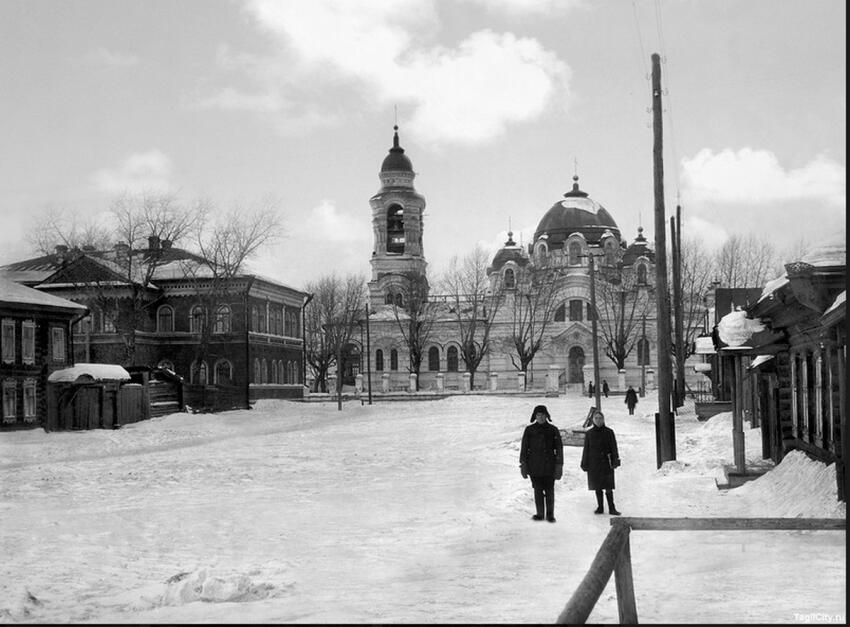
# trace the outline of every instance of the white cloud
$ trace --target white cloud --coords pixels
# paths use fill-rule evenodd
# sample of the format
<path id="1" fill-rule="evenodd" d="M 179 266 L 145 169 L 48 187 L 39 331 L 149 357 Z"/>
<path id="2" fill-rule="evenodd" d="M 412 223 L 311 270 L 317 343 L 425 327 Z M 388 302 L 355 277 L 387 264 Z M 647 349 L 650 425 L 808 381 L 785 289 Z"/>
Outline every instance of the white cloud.
<path id="1" fill-rule="evenodd" d="M 345 97 L 362 99 L 376 107 L 400 104 L 404 129 L 417 139 L 433 142 L 482 142 L 500 135 L 508 125 L 537 117 L 560 94 L 568 101 L 569 67 L 534 39 L 485 30 L 472 33 L 454 47 L 426 43 L 439 27 L 434 0 L 400 0 L 383 4 L 368 0 L 315 0 L 310 3 L 272 0 L 247 0 L 246 11 L 277 44 L 276 53 L 267 58 L 222 53 L 219 60 L 224 69 L 241 70 L 260 86 L 253 96 L 229 88 L 203 102 L 207 106 L 268 112 L 277 109 L 280 118 L 293 115 L 311 124 L 329 123 L 338 118 L 333 97 L 328 99 L 329 88 L 342 88 L 353 92 Z M 298 124 L 277 124 L 282 129 L 298 128 Z"/>
<path id="2" fill-rule="evenodd" d="M 805 199 L 816 199 L 835 205 L 846 205 L 846 174 L 844 166 L 824 156 L 818 156 L 801 168 L 786 171 L 771 151 L 745 148 L 739 150 L 725 149 L 716 154 L 708 148 L 700 150 L 692 159 L 682 159 L 682 184 L 690 198 L 698 202 L 709 201 L 720 203 L 749 203 L 756 204 Z"/>
<path id="3" fill-rule="evenodd" d="M 557 11 L 568 11 L 585 5 L 585 0 L 468 0 L 468 1 L 496 11 L 502 11 L 511 14 L 532 14 L 547 15 Z"/>
<path id="4" fill-rule="evenodd" d="M 99 191 L 109 194 L 128 192 L 133 193 L 149 191 L 165 191 L 171 187 L 170 180 L 172 166 L 170 158 L 159 150 L 154 148 L 146 152 L 135 153 L 128 156 L 116 168 L 106 168 L 96 171 L 91 178 L 94 187 Z"/>
<path id="5" fill-rule="evenodd" d="M 115 52 L 102 47 L 100 47 L 95 50 L 87 53 L 85 57 L 87 61 L 93 64 L 105 66 L 111 68 L 118 68 L 131 67 L 139 64 L 139 57 L 135 55 Z"/>
<path id="6" fill-rule="evenodd" d="M 338 208 L 333 200 L 323 199 L 320 204 L 312 208 L 306 220 L 302 221 L 296 231 L 295 236 L 303 241 L 310 242 L 314 245 L 348 243 L 353 242 L 366 242 L 366 249 L 371 235 L 369 220 L 363 220 L 363 216 L 359 214 L 345 213 Z M 365 248 L 360 246 L 361 251 Z"/>
<path id="7" fill-rule="evenodd" d="M 719 249 L 725 242 L 729 238 L 729 234 L 724 227 L 699 217 L 691 216 L 684 219 L 682 227 L 683 234 L 697 234 L 701 243 L 709 250 L 713 251 Z"/>

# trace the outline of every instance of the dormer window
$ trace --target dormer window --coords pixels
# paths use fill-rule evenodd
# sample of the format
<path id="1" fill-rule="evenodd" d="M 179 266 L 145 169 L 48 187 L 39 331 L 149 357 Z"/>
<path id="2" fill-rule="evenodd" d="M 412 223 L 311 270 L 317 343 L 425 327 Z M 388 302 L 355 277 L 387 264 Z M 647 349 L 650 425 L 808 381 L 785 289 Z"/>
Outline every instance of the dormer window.
<path id="1" fill-rule="evenodd" d="M 570 242 L 568 251 L 569 259 L 569 265 L 580 265 L 581 262 L 582 248 L 581 244 L 578 242 Z"/>
<path id="2" fill-rule="evenodd" d="M 387 208 L 387 253 L 403 254 L 405 249 L 404 211 L 401 206 L 394 204 Z"/>
<path id="3" fill-rule="evenodd" d="M 647 285 L 647 269 L 645 264 L 640 264 L 637 268 L 637 283 L 640 285 Z"/>
<path id="4" fill-rule="evenodd" d="M 506 289 L 514 289 L 516 286 L 515 274 L 513 270 L 509 268 L 504 271 L 503 284 Z"/>

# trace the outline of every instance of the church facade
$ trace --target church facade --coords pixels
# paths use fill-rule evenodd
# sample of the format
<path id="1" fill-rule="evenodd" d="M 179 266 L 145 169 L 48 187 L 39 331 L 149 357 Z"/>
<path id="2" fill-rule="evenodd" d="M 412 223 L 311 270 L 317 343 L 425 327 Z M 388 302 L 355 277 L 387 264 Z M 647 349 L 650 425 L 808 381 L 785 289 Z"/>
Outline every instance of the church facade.
<path id="1" fill-rule="evenodd" d="M 576 175 L 571 189 L 542 216 L 531 243 L 524 247 L 515 242 L 510 231 L 503 247 L 497 251 L 486 271 L 489 285 L 483 315 L 492 319 L 487 350 L 473 377 L 466 374 L 460 325 L 450 297 L 433 292 L 426 277 L 427 264 L 423 247 L 425 197 L 415 189 L 413 164 L 401 146 L 396 126 L 392 145 L 379 171 L 380 189 L 370 200 L 373 241 L 370 280 L 367 285 L 369 308 L 369 345 L 353 340 L 361 355 L 357 368 L 363 375 L 364 388 L 370 374 L 373 391 L 411 390 L 407 311 L 419 295 L 410 293 L 411 285 L 427 293 L 433 322 L 423 347 L 418 384 L 420 390 L 465 390 L 474 379 L 473 389 L 506 390 L 533 389 L 586 390 L 593 377 L 593 304 L 596 300 L 600 384 L 604 379 L 612 390 L 644 384 L 652 388 L 656 361 L 655 276 L 654 251 L 640 230 L 630 245 L 623 238 L 615 219 L 605 208 L 580 189 Z M 523 376 L 515 339 L 527 332 L 540 345 Z M 346 373 L 351 381 L 353 359 L 347 361 Z M 606 353 L 620 359 L 619 367 Z M 591 285 L 591 272 L 598 279 Z"/>

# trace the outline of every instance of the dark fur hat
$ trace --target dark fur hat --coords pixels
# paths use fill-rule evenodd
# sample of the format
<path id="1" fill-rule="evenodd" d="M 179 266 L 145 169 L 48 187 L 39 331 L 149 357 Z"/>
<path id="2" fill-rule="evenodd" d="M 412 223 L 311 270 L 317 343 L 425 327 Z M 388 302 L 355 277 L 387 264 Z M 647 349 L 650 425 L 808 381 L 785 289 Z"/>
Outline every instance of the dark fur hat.
<path id="1" fill-rule="evenodd" d="M 551 417 L 546 406 L 544 405 L 539 405 L 534 408 L 531 417 L 530 422 L 535 422 L 535 415 L 539 412 L 543 412 L 546 416 L 548 421 L 551 422 Z"/>

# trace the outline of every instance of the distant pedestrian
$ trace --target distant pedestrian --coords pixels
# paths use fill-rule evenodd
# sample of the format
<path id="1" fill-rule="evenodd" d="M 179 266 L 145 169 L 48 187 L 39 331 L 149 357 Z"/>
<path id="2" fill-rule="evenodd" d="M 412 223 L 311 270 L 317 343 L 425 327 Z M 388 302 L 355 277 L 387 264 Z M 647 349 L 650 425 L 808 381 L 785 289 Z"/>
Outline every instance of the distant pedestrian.
<path id="1" fill-rule="evenodd" d="M 596 410 L 593 415 L 593 427 L 586 430 L 580 468 L 587 473 L 588 489 L 596 492 L 597 506 L 594 514 L 603 514 L 603 489 L 607 500 L 609 514 L 617 516 L 621 513 L 616 510 L 613 499 L 613 491 L 615 487 L 614 469 L 620 466 L 620 461 L 614 431 L 605 426 L 604 415 L 600 410 Z"/>
<path id="2" fill-rule="evenodd" d="M 536 512 L 531 518 L 536 521 L 545 519 L 552 523 L 556 522 L 554 514 L 554 482 L 562 478 L 563 470 L 563 445 L 559 429 L 551 423 L 551 418 L 545 405 L 539 405 L 534 408 L 529 425 L 524 430 L 521 443 L 519 460 L 523 479 L 530 477 L 533 488 Z"/>
<path id="3" fill-rule="evenodd" d="M 610 388 L 608 383 L 607 380 L 603 380 L 603 385 L 602 389 L 603 393 L 606 398 L 609 396 Z"/>
<path id="4" fill-rule="evenodd" d="M 595 388 L 594 383 L 590 381 L 588 388 L 588 392 L 590 397 L 594 397 Z"/>
<path id="5" fill-rule="evenodd" d="M 633 415 L 635 406 L 638 404 L 638 397 L 635 391 L 632 386 L 629 386 L 625 396 L 625 403 L 628 405 L 629 415 Z"/>

